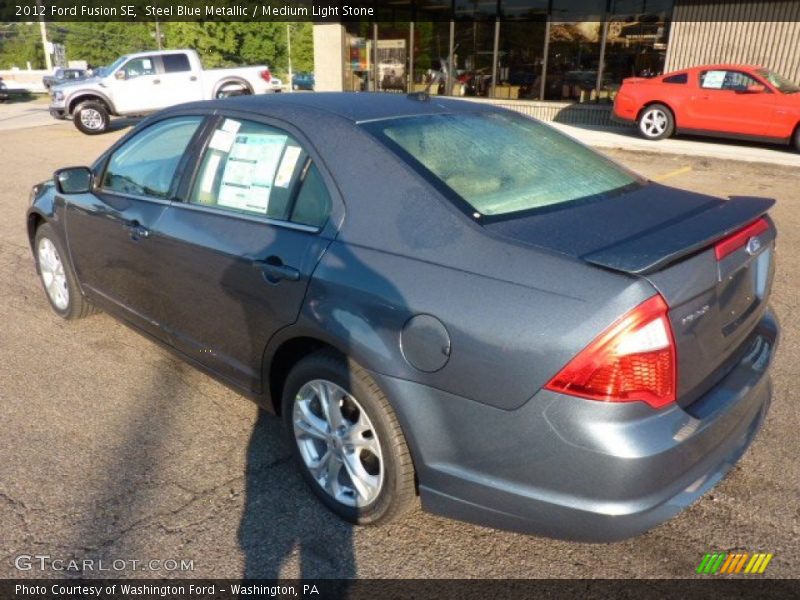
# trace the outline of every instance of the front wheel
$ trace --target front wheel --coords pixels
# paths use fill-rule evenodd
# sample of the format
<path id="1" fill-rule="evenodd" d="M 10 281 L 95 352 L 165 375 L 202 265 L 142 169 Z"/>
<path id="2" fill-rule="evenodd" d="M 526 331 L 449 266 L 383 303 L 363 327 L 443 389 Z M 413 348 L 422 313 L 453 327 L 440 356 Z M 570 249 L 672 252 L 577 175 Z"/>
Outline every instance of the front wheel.
<path id="1" fill-rule="evenodd" d="M 43 224 L 37 229 L 34 242 L 36 260 L 41 281 L 52 308 L 61 317 L 68 320 L 82 318 L 94 312 L 94 308 L 82 294 L 77 284 L 77 280 L 67 255 L 59 239 L 49 224 Z"/>
<path id="2" fill-rule="evenodd" d="M 660 140 L 671 136 L 674 131 L 674 118 L 670 109 L 661 104 L 654 104 L 645 108 L 642 112 L 638 121 L 638 125 L 641 135 L 647 139 L 654 140 Z"/>
<path id="3" fill-rule="evenodd" d="M 86 135 L 95 135 L 103 133 L 108 129 L 110 122 L 110 118 L 107 107 L 101 102 L 91 100 L 80 103 L 73 112 L 73 120 L 76 128 Z"/>
<path id="4" fill-rule="evenodd" d="M 360 366 L 333 352 L 319 352 L 302 359 L 290 372 L 284 388 L 282 412 L 292 450 L 304 478 L 318 498 L 331 510 L 346 521 L 363 525 L 385 523 L 405 513 L 415 502 L 414 469 L 405 438 L 392 408 L 375 382 Z"/>
<path id="5" fill-rule="evenodd" d="M 795 150 L 799 152 L 800 152 L 800 125 L 798 125 L 795 131 L 793 139 L 794 145 Z"/>

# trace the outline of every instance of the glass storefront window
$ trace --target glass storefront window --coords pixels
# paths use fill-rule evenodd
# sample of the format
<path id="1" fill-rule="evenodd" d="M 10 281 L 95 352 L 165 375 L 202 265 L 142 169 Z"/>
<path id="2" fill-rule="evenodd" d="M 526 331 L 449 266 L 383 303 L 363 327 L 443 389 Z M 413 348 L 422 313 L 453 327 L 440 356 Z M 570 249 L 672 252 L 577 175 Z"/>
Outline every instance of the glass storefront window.
<path id="1" fill-rule="evenodd" d="M 552 22 L 549 27 L 549 47 L 544 100 L 585 100 L 596 86 L 600 61 L 602 27 L 600 22 Z"/>
<path id="2" fill-rule="evenodd" d="M 663 73 L 670 25 L 669 19 L 673 4 L 672 0 L 616 0 L 612 5 L 608 18 L 605 57 L 604 78 L 604 89 L 601 89 L 601 98 L 606 96 L 611 97 L 619 88 L 623 79 L 627 77 L 652 77 Z"/>
<path id="3" fill-rule="evenodd" d="M 633 76 L 648 77 L 663 73 L 674 0 L 395 0 L 378 16 L 379 22 L 346 23 L 345 89 L 351 91 L 419 92 L 425 90 L 433 94 L 494 97 L 501 99 L 537 99 L 565 101 L 611 101 L 624 78 Z"/>
<path id="4" fill-rule="evenodd" d="M 457 96 L 489 96 L 492 85 L 495 19 L 490 21 L 484 20 L 456 21 L 454 27 L 454 54 L 455 80 L 452 93 Z"/>

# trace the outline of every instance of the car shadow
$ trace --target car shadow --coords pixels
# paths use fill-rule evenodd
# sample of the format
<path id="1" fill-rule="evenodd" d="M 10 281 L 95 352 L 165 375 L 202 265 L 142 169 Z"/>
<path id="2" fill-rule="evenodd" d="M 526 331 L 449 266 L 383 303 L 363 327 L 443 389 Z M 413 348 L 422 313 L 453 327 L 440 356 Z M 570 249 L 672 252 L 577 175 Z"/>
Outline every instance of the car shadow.
<path id="1" fill-rule="evenodd" d="M 33 93 L 26 89 L 6 88 L 8 89 L 4 90 L 8 97 L 3 102 L 9 104 L 13 103 L 15 104 L 30 103 L 39 100 L 41 96 Z"/>
<path id="2" fill-rule="evenodd" d="M 299 578 L 312 578 L 349 579 L 356 576 L 356 563 L 353 545 L 353 526 L 341 520 L 327 510 L 318 502 L 302 479 L 286 444 L 282 444 L 285 452 L 275 453 L 275 439 L 284 440 L 285 436 L 281 419 L 260 411 L 251 435 L 247 450 L 245 481 L 245 504 L 238 532 L 238 540 L 245 562 L 242 576 L 244 580 L 280 578 L 284 569 L 297 560 Z"/>
<path id="3" fill-rule="evenodd" d="M 105 133 L 110 133 L 133 127 L 137 125 L 144 117 L 124 117 L 122 118 L 112 118 L 109 125 Z"/>

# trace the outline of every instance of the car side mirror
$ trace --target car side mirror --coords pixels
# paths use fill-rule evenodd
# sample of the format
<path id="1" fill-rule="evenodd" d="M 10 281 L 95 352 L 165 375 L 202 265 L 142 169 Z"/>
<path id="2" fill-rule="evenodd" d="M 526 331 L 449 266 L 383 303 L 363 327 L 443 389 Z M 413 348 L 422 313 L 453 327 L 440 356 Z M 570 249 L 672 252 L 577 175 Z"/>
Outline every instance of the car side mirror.
<path id="1" fill-rule="evenodd" d="M 72 194 L 87 193 L 92 189 L 93 172 L 87 167 L 70 167 L 57 170 L 54 174 L 54 179 L 57 191 L 63 194 Z"/>
<path id="2" fill-rule="evenodd" d="M 120 70 L 116 71 L 114 75 L 114 77 L 118 80 L 124 80 L 127 78 L 126 73 L 124 70 L 120 69 Z"/>

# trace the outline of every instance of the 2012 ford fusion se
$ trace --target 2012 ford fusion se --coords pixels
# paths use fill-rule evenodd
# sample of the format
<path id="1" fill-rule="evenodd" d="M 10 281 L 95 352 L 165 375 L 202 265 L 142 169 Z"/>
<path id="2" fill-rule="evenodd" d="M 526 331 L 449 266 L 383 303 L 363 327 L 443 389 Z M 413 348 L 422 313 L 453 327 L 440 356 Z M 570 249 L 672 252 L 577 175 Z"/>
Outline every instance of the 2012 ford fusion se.
<path id="1" fill-rule="evenodd" d="M 97 307 L 112 314 L 282 417 L 302 475 L 323 504 L 348 521 L 364 524 L 385 522 L 414 505 L 417 494 L 426 510 L 475 523 L 567 539 L 607 542 L 639 534 L 675 515 L 721 479 L 754 439 L 771 401 L 769 372 L 779 328 L 767 305 L 773 278 L 776 230 L 767 213 L 774 201 L 749 197 L 718 199 L 649 182 L 540 122 L 488 105 L 414 95 L 324 94 L 239 98 L 178 106 L 152 116 L 113 145 L 90 167 L 68 167 L 34 188 L 26 224 L 36 264 L 52 309 L 64 319 L 83 317 Z"/>

